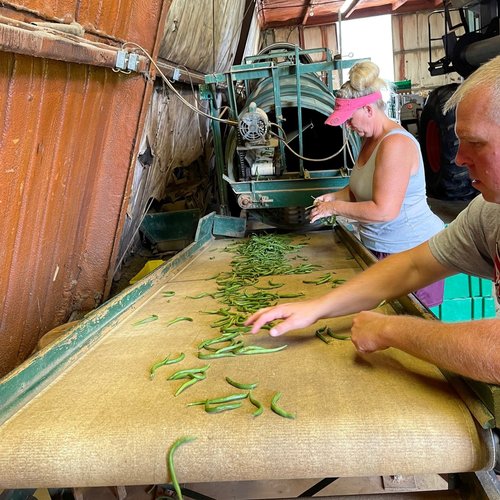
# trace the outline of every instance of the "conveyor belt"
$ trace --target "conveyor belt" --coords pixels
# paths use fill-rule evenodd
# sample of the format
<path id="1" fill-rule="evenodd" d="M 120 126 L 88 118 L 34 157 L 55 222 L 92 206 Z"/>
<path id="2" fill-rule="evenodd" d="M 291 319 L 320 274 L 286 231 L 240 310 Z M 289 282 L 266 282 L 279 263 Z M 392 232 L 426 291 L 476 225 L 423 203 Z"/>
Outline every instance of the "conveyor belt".
<path id="1" fill-rule="evenodd" d="M 492 433 L 479 428 L 466 407 L 437 368 L 395 349 L 369 355 L 358 355 L 350 341 L 323 342 L 313 335 L 317 327 L 328 324 L 337 332 L 349 333 L 351 317 L 323 321 L 313 327 L 273 339 L 263 332 L 244 341 L 272 348 L 286 343 L 289 347 L 278 353 L 211 360 L 206 379 L 174 398 L 180 382 L 165 380 L 174 370 L 208 364 L 196 357 L 200 341 L 220 334 L 210 326 L 215 316 L 202 313 L 220 306 L 213 298 L 191 299 L 186 296 L 215 290 L 215 282 L 206 279 L 219 271 L 228 271 L 233 254 L 223 251 L 230 240 L 213 238 L 204 230 L 195 244 L 164 266 L 97 310 L 66 336 L 36 355 L 0 383 L 1 420 L 0 433 L 0 488 L 161 484 L 169 481 L 165 465 L 166 450 L 182 435 L 197 438 L 176 452 L 176 473 L 182 482 L 192 482 L 467 472 L 493 467 Z M 311 275 L 279 276 L 286 292 L 302 291 L 310 298 L 327 292 L 326 286 L 304 285 L 303 280 L 332 271 L 340 278 L 350 278 L 361 268 L 345 244 L 335 240 L 332 232 L 315 232 L 300 254 L 323 267 Z M 188 402 L 238 392 L 224 381 L 226 376 L 242 381 L 258 381 L 254 396 L 267 407 L 260 417 L 251 417 L 255 409 L 247 400 L 240 409 L 220 414 L 207 414 L 201 406 L 186 407 Z M 149 366 L 170 353 L 174 355 L 184 351 L 187 357 L 181 364 L 161 368 L 150 381 Z M 272 396 L 277 390 L 284 394 L 279 404 L 296 414 L 295 420 L 281 418 L 268 408 Z M 159 320 L 134 328 L 131 324 L 154 313 Z M 190 316 L 194 319 L 167 327 L 169 321 L 179 316 Z M 396 313 L 390 304 L 380 308 L 390 315 Z M 162 291 L 176 291 L 172 298 L 163 297 Z"/>

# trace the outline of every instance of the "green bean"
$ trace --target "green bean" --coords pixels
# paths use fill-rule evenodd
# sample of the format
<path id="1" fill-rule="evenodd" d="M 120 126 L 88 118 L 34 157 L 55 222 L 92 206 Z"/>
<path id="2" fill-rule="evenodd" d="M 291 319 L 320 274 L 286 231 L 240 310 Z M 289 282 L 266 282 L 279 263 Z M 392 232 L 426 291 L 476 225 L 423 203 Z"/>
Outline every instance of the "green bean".
<path id="1" fill-rule="evenodd" d="M 175 295 L 175 291 L 166 291 L 162 292 L 163 297 L 171 297 Z"/>
<path id="2" fill-rule="evenodd" d="M 180 353 L 180 354 L 178 357 L 168 361 L 166 364 L 168 365 L 175 364 L 184 360 L 185 359 L 185 355 L 184 353 Z"/>
<path id="3" fill-rule="evenodd" d="M 132 324 L 133 327 L 138 326 L 149 323 L 150 322 L 158 320 L 158 315 L 154 314 L 147 317 Z"/>
<path id="4" fill-rule="evenodd" d="M 218 413 L 239 408 L 242 406 L 242 402 L 236 402 L 238 403 L 233 403 L 221 405 L 213 406 L 209 406 L 209 404 L 205 404 L 205 411 L 208 413 Z"/>
<path id="5" fill-rule="evenodd" d="M 195 299 L 199 299 L 204 297 L 209 296 L 213 298 L 214 297 L 213 293 L 205 292 L 203 292 L 195 296 L 185 296 L 188 298 Z"/>
<path id="6" fill-rule="evenodd" d="M 222 331 L 224 335 L 227 334 L 234 333 L 238 335 L 243 335 L 251 331 L 251 327 L 242 325 L 242 326 L 233 325 L 229 327 L 224 327 L 220 330 Z"/>
<path id="7" fill-rule="evenodd" d="M 316 280 L 304 280 L 303 283 L 308 284 L 313 284 L 318 285 L 323 284 L 327 282 L 331 279 L 332 275 L 331 273 L 328 273 L 320 277 Z"/>
<path id="8" fill-rule="evenodd" d="M 257 383 L 243 383 L 237 382 L 226 376 L 225 379 L 229 384 L 236 388 L 244 390 L 249 390 L 254 389 L 257 387 Z"/>
<path id="9" fill-rule="evenodd" d="M 227 332 L 229 333 L 225 333 L 221 336 L 217 337 L 218 338 L 207 339 L 203 341 L 198 345 L 198 349 L 206 348 L 207 346 L 219 343 L 221 343 L 229 341 L 241 335 L 237 332 Z"/>
<path id="10" fill-rule="evenodd" d="M 236 356 L 236 354 L 232 352 L 218 353 L 214 353 L 206 354 L 199 352 L 198 354 L 198 358 L 204 360 L 210 359 L 214 359 L 226 357 L 232 357 Z"/>
<path id="11" fill-rule="evenodd" d="M 329 338 L 323 333 L 319 330 L 318 329 L 315 333 L 315 335 L 319 338 L 324 342 L 327 344 L 329 344 L 331 343 L 331 339 L 327 339 Z"/>
<path id="12" fill-rule="evenodd" d="M 178 481 L 176 475 L 174 465 L 174 454 L 178 447 L 184 444 L 192 441 L 196 439 L 192 437 L 183 437 L 174 442 L 168 453 L 167 460 L 167 466 L 171 482 L 175 490 L 177 495 L 180 500 L 183 498 L 181 489 Z"/>
<path id="13" fill-rule="evenodd" d="M 217 278 L 221 274 L 220 272 L 208 278 L 205 279 L 207 280 L 212 280 Z"/>
<path id="14" fill-rule="evenodd" d="M 330 336 L 335 339 L 340 340 L 349 340 L 352 338 L 348 335 L 335 333 L 331 332 L 333 333 L 329 333 Z"/>
<path id="15" fill-rule="evenodd" d="M 184 321 L 188 321 L 192 322 L 193 320 L 192 318 L 188 317 L 177 317 L 166 324 L 166 327 L 168 327 L 178 322 Z"/>
<path id="16" fill-rule="evenodd" d="M 150 370 L 150 378 L 153 379 L 155 371 L 162 366 L 170 365 L 173 364 L 177 363 L 181 361 L 185 358 L 185 354 L 184 353 L 180 353 L 180 354 L 177 358 L 169 360 L 170 355 L 169 355 L 163 360 L 153 365 Z"/>
<path id="17" fill-rule="evenodd" d="M 279 298 L 296 298 L 302 296 L 304 296 L 304 293 L 300 292 L 301 293 L 292 293 L 278 294 Z"/>
<path id="18" fill-rule="evenodd" d="M 262 414 L 264 409 L 263 405 L 257 400 L 253 398 L 252 394 L 250 391 L 248 395 L 249 401 L 258 409 L 252 414 L 255 418 L 256 417 Z"/>
<path id="19" fill-rule="evenodd" d="M 203 380 L 207 377 L 204 375 L 198 374 L 198 377 L 194 374 L 192 374 L 190 379 L 182 384 L 177 390 L 174 395 L 175 397 L 182 393 L 183 391 L 192 385 L 193 385 L 201 380 Z"/>
<path id="20" fill-rule="evenodd" d="M 180 370 L 174 373 L 167 378 L 167 380 L 176 380 L 188 377 L 194 373 L 202 373 L 206 372 L 210 365 L 203 366 L 203 367 L 187 369 Z"/>
<path id="21" fill-rule="evenodd" d="M 216 350 L 214 354 L 219 354 L 229 352 L 236 352 L 243 347 L 244 347 L 244 345 L 243 341 L 240 341 L 233 343 L 230 345 Z"/>
<path id="22" fill-rule="evenodd" d="M 288 345 L 284 345 L 274 348 L 265 348 L 258 346 L 254 345 L 250 345 L 242 348 L 238 351 L 236 353 L 237 355 L 260 354 L 264 354 L 277 352 L 282 350 L 286 348 L 287 346 Z"/>
<path id="23" fill-rule="evenodd" d="M 170 357 L 170 353 L 168 356 L 161 361 L 158 362 L 153 365 L 150 369 L 150 377 L 151 381 L 154 377 L 154 374 L 158 368 L 159 368 L 166 365 Z"/>
<path id="24" fill-rule="evenodd" d="M 286 411 L 279 406 L 278 407 L 278 402 L 281 397 L 282 397 L 282 393 L 281 392 L 277 392 L 273 397 L 271 403 L 271 407 L 272 411 L 281 416 L 285 418 L 294 419 L 295 415 Z"/>
<path id="25" fill-rule="evenodd" d="M 226 403 L 240 400 L 248 398 L 248 393 L 236 393 L 230 395 L 221 397 L 203 400 L 190 403 L 187 406 L 201 405 L 206 403 L 211 404 L 215 404 Z"/>
<path id="26" fill-rule="evenodd" d="M 284 283 L 273 283 L 270 279 L 268 282 L 269 286 L 267 287 L 263 287 L 255 285 L 254 284 L 255 288 L 262 290 L 267 290 L 272 289 L 279 288 L 284 286 Z"/>

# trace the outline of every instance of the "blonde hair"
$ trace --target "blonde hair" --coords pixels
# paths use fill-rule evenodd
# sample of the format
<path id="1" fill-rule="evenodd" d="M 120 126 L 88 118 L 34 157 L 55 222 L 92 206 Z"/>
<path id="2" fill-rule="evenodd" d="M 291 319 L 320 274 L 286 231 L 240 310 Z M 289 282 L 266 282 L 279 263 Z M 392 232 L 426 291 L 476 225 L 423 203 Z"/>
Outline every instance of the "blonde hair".
<path id="1" fill-rule="evenodd" d="M 490 99 L 489 114 L 496 123 L 500 123 L 500 110 L 498 104 L 500 100 L 500 56 L 497 56 L 477 69 L 468 77 L 463 82 L 449 99 L 446 103 L 443 109 L 445 113 L 456 108 L 461 101 L 472 92 L 484 92 L 487 88 L 490 93 Z"/>
<path id="2" fill-rule="evenodd" d="M 349 80 L 342 85 L 340 89 L 336 92 L 336 96 L 340 98 L 355 98 L 364 96 L 376 92 L 385 88 L 390 89 L 388 82 L 379 77 L 379 67 L 374 63 L 370 61 L 363 61 L 352 66 L 349 72 Z M 379 108 L 383 109 L 385 105 L 382 98 L 376 103 Z"/>

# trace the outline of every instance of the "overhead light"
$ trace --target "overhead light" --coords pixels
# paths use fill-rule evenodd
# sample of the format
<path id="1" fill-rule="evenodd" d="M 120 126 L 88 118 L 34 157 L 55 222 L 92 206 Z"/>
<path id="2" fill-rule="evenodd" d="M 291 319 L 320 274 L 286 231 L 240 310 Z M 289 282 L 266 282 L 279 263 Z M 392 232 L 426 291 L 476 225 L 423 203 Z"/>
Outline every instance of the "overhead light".
<path id="1" fill-rule="evenodd" d="M 310 17 L 314 16 L 314 6 L 312 3 L 309 7 L 309 16 L 312 16 Z"/>
<path id="2" fill-rule="evenodd" d="M 340 9 L 340 13 L 343 14 L 349 9 L 352 4 L 354 0 L 345 0 Z"/>

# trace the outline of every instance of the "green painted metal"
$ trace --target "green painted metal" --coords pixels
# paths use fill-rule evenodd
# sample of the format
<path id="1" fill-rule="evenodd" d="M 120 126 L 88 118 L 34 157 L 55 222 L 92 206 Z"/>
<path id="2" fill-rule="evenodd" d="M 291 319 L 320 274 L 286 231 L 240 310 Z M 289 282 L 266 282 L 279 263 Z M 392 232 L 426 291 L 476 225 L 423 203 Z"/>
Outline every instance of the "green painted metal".
<path id="1" fill-rule="evenodd" d="M 282 178 L 278 179 L 235 182 L 226 177 L 224 177 L 238 197 L 238 202 L 241 207 L 248 209 L 267 208 L 306 207 L 312 205 L 312 199 L 323 194 L 341 189 L 349 183 L 349 177 L 340 175 L 338 171 L 323 171 L 319 172 L 309 172 L 310 178 Z"/>
<path id="2" fill-rule="evenodd" d="M 91 312 L 79 323 L 68 331 L 64 338 L 37 353 L 0 380 L 0 424 L 7 420 L 14 412 L 25 404 L 62 371 L 69 364 L 74 361 L 81 350 L 88 348 L 97 342 L 105 333 L 108 328 L 116 323 L 122 313 L 145 295 L 166 275 L 172 270 L 184 264 L 209 241 L 213 238 L 212 232 L 215 216 L 214 212 L 200 219 L 194 242 L 134 285 L 127 288 L 121 293 Z"/>
<path id="3" fill-rule="evenodd" d="M 500 428 L 500 386 L 498 385 L 487 384 L 475 381 L 466 378 L 465 381 L 482 401 L 486 407 L 495 417 L 495 423 L 494 427 Z"/>
<path id="4" fill-rule="evenodd" d="M 218 180 L 223 176 L 225 168 L 220 122 L 216 120 L 211 120 L 211 125 L 213 133 L 214 148 L 215 154 L 215 163 Z M 221 182 L 217 182 L 217 188 L 219 199 L 220 211 L 223 215 L 228 213 L 228 202 L 227 191 Z M 217 111 L 215 107 L 215 96 L 210 92 L 211 97 L 209 101 L 211 116 L 217 116 Z"/>
<path id="5" fill-rule="evenodd" d="M 150 243 L 158 248 L 180 250 L 187 246 L 194 238 L 200 216 L 200 209 L 188 209 L 178 211 L 153 213 L 145 215 L 141 224 L 141 230 L 146 238 Z"/>
<path id="6" fill-rule="evenodd" d="M 246 232 L 246 220 L 245 218 L 226 216 L 220 215 L 216 215 L 214 219 L 213 234 L 215 236 L 242 237 L 244 237 Z"/>

